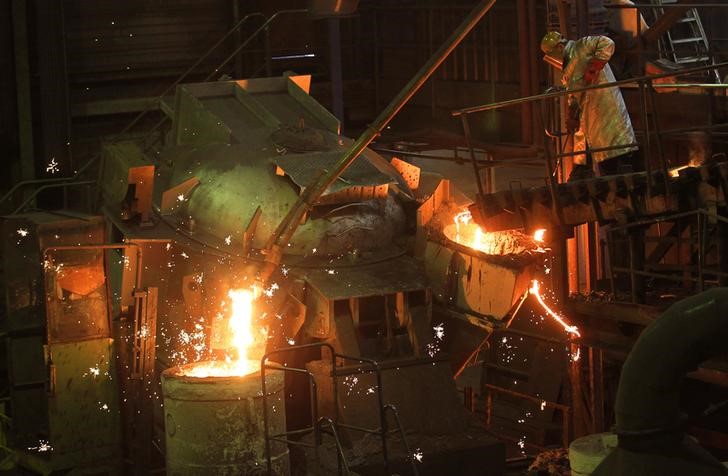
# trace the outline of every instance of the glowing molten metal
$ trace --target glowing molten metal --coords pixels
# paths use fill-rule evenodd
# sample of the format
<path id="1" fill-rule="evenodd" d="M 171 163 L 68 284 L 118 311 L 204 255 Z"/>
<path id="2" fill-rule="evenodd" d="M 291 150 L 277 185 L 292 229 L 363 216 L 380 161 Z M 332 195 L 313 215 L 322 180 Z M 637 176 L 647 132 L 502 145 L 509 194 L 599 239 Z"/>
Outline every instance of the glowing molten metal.
<path id="1" fill-rule="evenodd" d="M 255 342 L 255 337 L 253 329 L 253 303 L 255 295 L 252 289 L 232 289 L 227 293 L 231 303 L 231 309 L 225 339 L 228 348 L 233 351 L 224 360 L 200 362 L 199 364 L 190 366 L 184 375 L 194 377 L 221 377 L 244 376 L 256 372 L 259 368 L 259 361 L 250 359 L 250 351 Z"/>
<path id="2" fill-rule="evenodd" d="M 569 325 L 564 319 L 552 310 L 544 301 L 541 295 L 540 296 L 539 284 L 537 280 L 533 280 L 532 285 L 529 291 L 532 294 L 536 297 L 538 301 L 549 315 L 557 321 L 564 329 L 568 333 L 573 334 L 577 337 L 581 337 L 577 327 Z"/>
<path id="3" fill-rule="evenodd" d="M 446 237 L 457 243 L 490 255 L 496 255 L 517 254 L 531 250 L 535 250 L 533 244 L 530 240 L 523 240 L 524 235 L 519 232 L 513 231 L 491 232 L 484 231 L 474 222 L 470 211 L 466 210 L 455 215 L 453 224 L 445 226 L 443 231 Z"/>

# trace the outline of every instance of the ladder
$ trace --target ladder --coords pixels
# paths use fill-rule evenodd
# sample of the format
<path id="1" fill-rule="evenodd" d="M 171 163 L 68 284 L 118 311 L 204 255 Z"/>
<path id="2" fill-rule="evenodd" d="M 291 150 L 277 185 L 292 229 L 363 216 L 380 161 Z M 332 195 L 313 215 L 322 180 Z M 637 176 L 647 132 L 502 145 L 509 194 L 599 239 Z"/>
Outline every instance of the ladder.
<path id="1" fill-rule="evenodd" d="M 684 16 L 677 21 L 665 34 L 659 43 L 660 57 L 669 60 L 682 67 L 698 67 L 702 65 L 712 65 L 716 63 L 710 52 L 710 45 L 698 12 L 696 8 L 691 8 L 686 11 Z M 661 5 L 678 3 L 676 0 L 657 0 L 654 10 L 656 19 L 665 13 L 665 9 Z M 721 83 L 721 79 L 717 70 L 710 70 L 710 78 L 717 83 Z"/>

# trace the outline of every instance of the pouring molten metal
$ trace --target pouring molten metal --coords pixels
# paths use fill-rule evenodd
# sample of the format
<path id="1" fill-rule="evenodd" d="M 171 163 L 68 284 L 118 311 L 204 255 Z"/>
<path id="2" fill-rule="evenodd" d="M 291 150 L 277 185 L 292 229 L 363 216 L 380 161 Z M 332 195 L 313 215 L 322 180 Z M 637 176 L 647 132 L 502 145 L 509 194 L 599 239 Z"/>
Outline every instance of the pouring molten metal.
<path id="1" fill-rule="evenodd" d="M 547 313 L 560 324 L 561 324 L 565 331 L 576 336 L 577 337 L 581 337 L 577 327 L 569 325 L 564 319 L 550 308 L 544 301 L 540 293 L 539 284 L 537 280 L 533 280 L 531 288 L 529 290 L 530 293 L 535 296 L 538 301 Z"/>
<path id="2" fill-rule="evenodd" d="M 258 360 L 251 360 L 251 348 L 255 343 L 255 334 L 253 328 L 253 303 L 255 296 L 254 290 L 241 288 L 228 290 L 228 297 L 230 301 L 230 314 L 225 331 L 222 336 L 228 350 L 225 360 L 204 361 L 192 366 L 185 372 L 186 376 L 202 378 L 207 377 L 241 377 L 258 371 L 260 363 Z"/>

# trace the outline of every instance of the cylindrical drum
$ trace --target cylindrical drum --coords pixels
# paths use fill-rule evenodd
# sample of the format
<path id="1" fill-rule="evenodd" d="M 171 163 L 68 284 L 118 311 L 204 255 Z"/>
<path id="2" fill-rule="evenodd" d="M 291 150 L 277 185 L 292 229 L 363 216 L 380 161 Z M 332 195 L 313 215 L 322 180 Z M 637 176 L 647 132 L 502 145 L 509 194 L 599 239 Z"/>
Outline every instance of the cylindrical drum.
<path id="1" fill-rule="evenodd" d="M 201 362 L 168 369 L 162 373 L 166 442 L 166 471 L 168 476 L 195 475 L 267 475 L 266 452 L 260 371 L 243 376 L 207 377 L 194 377 L 187 374 L 197 374 L 194 369 L 209 363 Z M 285 416 L 282 372 L 272 372 L 266 375 L 266 382 L 269 435 L 282 433 L 285 428 Z M 284 443 L 271 440 L 271 454 L 273 473 L 278 476 L 290 475 L 288 449 Z"/>
<path id="2" fill-rule="evenodd" d="M 586 476 L 591 475 L 596 468 L 617 445 L 617 435 L 613 433 L 602 433 L 588 435 L 577 439 L 572 442 L 569 447 L 569 459 L 572 476 Z"/>

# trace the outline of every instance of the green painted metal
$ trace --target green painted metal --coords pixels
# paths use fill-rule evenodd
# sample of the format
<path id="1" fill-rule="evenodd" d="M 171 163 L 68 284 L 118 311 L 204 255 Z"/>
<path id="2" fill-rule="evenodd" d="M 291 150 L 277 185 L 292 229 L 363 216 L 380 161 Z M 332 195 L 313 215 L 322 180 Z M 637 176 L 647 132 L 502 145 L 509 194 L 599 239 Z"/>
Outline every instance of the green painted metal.
<path id="1" fill-rule="evenodd" d="M 89 466 L 98 467 L 113 467 L 113 462 L 120 466 L 120 427 L 118 393 L 112 339 L 104 338 L 83 341 L 49 345 L 54 369 L 55 391 L 48 401 L 49 429 L 49 441 L 53 448 L 52 456 L 54 468 L 65 468 Z"/>
<path id="2" fill-rule="evenodd" d="M 225 475 L 236 476 L 265 474 L 265 439 L 264 435 L 260 375 L 257 371 L 244 377 L 216 377 L 198 378 L 184 376 L 184 372 L 196 364 L 168 369 L 162 374 L 166 439 L 166 471 L 168 476 L 204 475 L 208 476 Z M 271 372 L 267 377 L 269 426 L 271 434 L 278 434 L 285 431 L 285 417 L 283 391 L 283 375 L 279 372 Z M 275 476 L 286 476 L 290 473 L 287 447 L 282 443 L 274 442 L 271 448 Z"/>

